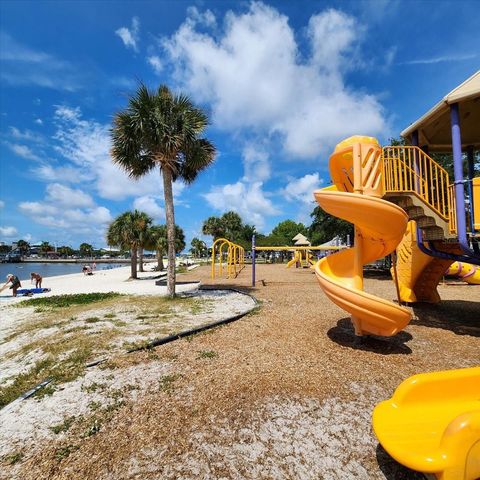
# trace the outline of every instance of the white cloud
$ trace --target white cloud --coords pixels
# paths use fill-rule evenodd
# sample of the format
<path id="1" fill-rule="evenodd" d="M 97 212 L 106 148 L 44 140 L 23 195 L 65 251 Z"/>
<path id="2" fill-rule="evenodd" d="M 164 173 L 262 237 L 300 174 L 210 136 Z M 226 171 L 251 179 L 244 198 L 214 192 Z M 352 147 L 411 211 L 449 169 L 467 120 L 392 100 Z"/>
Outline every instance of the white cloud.
<path id="1" fill-rule="evenodd" d="M 147 56 L 147 61 L 156 73 L 159 74 L 163 69 L 163 65 L 159 57 L 160 56 L 153 55 L 148 57 Z"/>
<path id="2" fill-rule="evenodd" d="M 31 170 L 35 176 L 41 180 L 44 180 L 50 182 L 60 182 L 79 183 L 92 181 L 95 177 L 93 174 L 76 167 L 66 166 L 55 167 L 45 163 Z"/>
<path id="3" fill-rule="evenodd" d="M 258 229 L 262 229 L 265 224 L 265 216 L 276 215 L 280 213 L 270 200 L 266 197 L 265 193 L 262 189 L 262 182 L 251 182 L 247 183 L 240 181 L 234 184 L 229 184 L 221 186 L 213 186 L 211 190 L 204 195 L 209 204 L 221 213 L 232 210 L 238 213 L 246 223 L 253 223 Z"/>
<path id="4" fill-rule="evenodd" d="M 34 122 L 39 125 L 43 125 L 43 123 L 42 119 L 38 118 L 36 118 Z"/>
<path id="5" fill-rule="evenodd" d="M 456 62 L 470 60 L 478 57 L 478 54 L 458 54 L 454 55 L 440 55 L 435 57 L 420 59 L 412 60 L 399 63 L 402 65 L 424 65 L 440 63 L 452 62 Z"/>
<path id="6" fill-rule="evenodd" d="M 92 207 L 94 204 L 92 197 L 88 194 L 78 189 L 73 189 L 67 186 L 58 183 L 54 183 L 47 186 L 46 191 L 47 192 L 46 201 L 56 205 L 60 205 L 63 207 Z"/>
<path id="7" fill-rule="evenodd" d="M 18 156 L 26 159 L 33 160 L 38 160 L 40 159 L 28 146 L 24 145 L 16 144 L 7 142 L 7 146 Z"/>
<path id="8" fill-rule="evenodd" d="M 152 217 L 156 220 L 161 220 L 165 218 L 165 211 L 157 202 L 154 197 L 150 196 L 143 196 L 135 199 L 133 203 L 133 208 L 142 211 L 146 213 Z"/>
<path id="9" fill-rule="evenodd" d="M 244 181 L 262 181 L 266 180 L 270 177 L 271 171 L 268 152 L 257 145 L 249 144 L 244 149 L 242 153 L 244 168 Z"/>
<path id="10" fill-rule="evenodd" d="M 57 124 L 57 131 L 53 138 L 57 141 L 55 149 L 82 171 L 85 176 L 93 176 L 97 193 L 103 198 L 114 200 L 120 200 L 131 196 L 155 194 L 161 191 L 159 171 L 155 170 L 136 181 L 129 178 L 127 174 L 117 166 L 113 164 L 109 153 L 111 148 L 110 135 L 110 125 L 104 125 L 97 122 L 83 119 L 79 108 L 72 108 L 64 106 L 58 106 L 55 113 Z"/>
<path id="11" fill-rule="evenodd" d="M 22 45 L 5 32 L 0 32 L 0 60 L 2 63 L 2 68 L 0 72 L 0 77 L 2 81 L 10 85 L 16 86 L 23 85 L 35 85 L 58 90 L 75 91 L 80 87 L 84 76 L 75 66 L 68 62 L 57 58 L 47 53 L 35 50 L 27 46 Z"/>
<path id="12" fill-rule="evenodd" d="M 124 44 L 128 48 L 132 48 L 136 52 L 138 52 L 138 48 L 139 34 L 140 23 L 138 17 L 132 17 L 132 24 L 130 29 L 126 27 L 122 27 L 116 30 L 115 34 L 120 37 Z"/>
<path id="13" fill-rule="evenodd" d="M 23 131 L 15 127 L 10 127 L 10 135 L 17 140 L 27 141 L 28 142 L 41 143 L 45 142 L 42 136 L 38 134 L 27 129 Z"/>
<path id="14" fill-rule="evenodd" d="M 209 27 L 214 27 L 216 24 L 216 19 L 214 13 L 207 9 L 205 12 L 200 12 L 197 7 L 193 6 L 189 6 L 187 10 L 187 21 L 193 21 L 193 23 L 197 23 Z"/>
<path id="15" fill-rule="evenodd" d="M 264 3 L 253 2 L 245 14 L 226 13 L 223 32 L 210 34 L 199 28 L 195 14 L 189 17 L 171 37 L 163 39 L 162 45 L 175 70 L 176 77 L 181 86 L 201 101 L 212 104 L 214 124 L 226 130 L 235 131 L 246 129 L 254 130 L 259 137 L 272 136 L 279 138 L 287 154 L 299 157 L 313 157 L 326 152 L 342 138 L 360 132 L 370 135 L 382 134 L 386 129 L 386 123 L 381 106 L 375 97 L 346 85 L 343 72 L 351 63 L 353 53 L 360 44 L 362 27 L 352 17 L 331 8 L 311 17 L 306 33 L 311 53 L 305 58 L 300 55 L 294 32 L 288 23 L 288 18 Z"/>
<path id="16" fill-rule="evenodd" d="M 5 204 L 5 202 L 0 200 L 0 208 L 4 208 Z"/>
<path id="17" fill-rule="evenodd" d="M 17 234 L 17 230 L 15 227 L 11 226 L 0 226 L 0 236 L 5 237 L 12 237 L 16 235 Z"/>
<path id="18" fill-rule="evenodd" d="M 309 204 L 310 205 L 314 203 L 313 191 L 319 188 L 323 182 L 318 173 L 308 174 L 302 177 L 290 180 L 285 187 L 282 192 L 287 200 Z"/>
<path id="19" fill-rule="evenodd" d="M 100 206 L 94 206 L 85 209 L 77 208 L 66 208 L 60 205 L 49 204 L 47 198 L 44 202 L 20 202 L 19 207 L 20 212 L 29 217 L 36 223 L 49 227 L 61 229 L 67 229 L 72 232 L 92 233 L 98 231 L 98 227 L 105 227 L 112 219 L 110 212 L 106 207 Z"/>

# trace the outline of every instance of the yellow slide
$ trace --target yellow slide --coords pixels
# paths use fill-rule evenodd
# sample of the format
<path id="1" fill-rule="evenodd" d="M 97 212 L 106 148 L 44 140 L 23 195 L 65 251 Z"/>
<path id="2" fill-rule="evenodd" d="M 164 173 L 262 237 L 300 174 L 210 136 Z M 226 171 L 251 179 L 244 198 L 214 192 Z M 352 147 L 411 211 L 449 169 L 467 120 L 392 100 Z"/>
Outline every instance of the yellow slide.
<path id="1" fill-rule="evenodd" d="M 480 476 L 480 367 L 461 369 L 415 375 L 401 383 L 391 399 L 382 402 L 375 407 L 373 414 L 373 428 L 380 443 L 391 456 L 400 463 L 414 470 L 435 474 L 439 480 L 477 480 Z"/>
<path id="2" fill-rule="evenodd" d="M 445 276 L 455 276 L 459 278 L 469 284 L 480 285 L 480 267 L 466 263 L 462 262 L 455 262 L 445 271 Z"/>
<path id="3" fill-rule="evenodd" d="M 389 301 L 370 294 L 363 291 L 363 265 L 390 254 L 402 239 L 409 219 L 404 210 L 394 204 L 381 199 L 383 195 L 381 159 L 381 150 L 377 141 L 370 137 L 362 137 L 354 136 L 338 144 L 330 159 L 330 172 L 335 185 L 314 192 L 315 199 L 326 212 L 355 224 L 355 246 L 321 259 L 315 266 L 315 272 L 320 286 L 334 303 L 351 313 L 356 335 L 369 334 L 390 336 L 399 332 L 410 322 L 411 314 L 409 310 Z"/>

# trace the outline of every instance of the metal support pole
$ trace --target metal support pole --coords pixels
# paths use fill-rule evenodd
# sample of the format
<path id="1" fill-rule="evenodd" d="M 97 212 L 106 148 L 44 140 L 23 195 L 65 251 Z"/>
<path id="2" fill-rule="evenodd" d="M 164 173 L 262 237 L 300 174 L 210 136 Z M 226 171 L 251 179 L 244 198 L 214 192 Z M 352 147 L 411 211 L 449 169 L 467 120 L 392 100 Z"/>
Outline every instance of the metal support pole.
<path id="1" fill-rule="evenodd" d="M 459 111 L 458 103 L 450 105 L 451 121 L 452 141 L 454 165 L 454 179 L 456 208 L 457 224 L 457 233 L 460 245 L 462 249 L 467 255 L 479 258 L 474 251 L 470 249 L 467 238 L 466 225 L 463 174 L 462 150 Z"/>
<path id="2" fill-rule="evenodd" d="M 252 286 L 255 287 L 255 266 L 256 256 L 256 252 L 255 235 L 252 235 Z"/>
<path id="3" fill-rule="evenodd" d="M 473 146 L 469 146 L 467 149 L 468 173 L 468 193 L 470 205 L 470 230 L 473 234 L 475 232 L 474 221 L 474 212 L 473 189 L 473 185 L 472 181 L 474 177 L 474 150 Z"/>

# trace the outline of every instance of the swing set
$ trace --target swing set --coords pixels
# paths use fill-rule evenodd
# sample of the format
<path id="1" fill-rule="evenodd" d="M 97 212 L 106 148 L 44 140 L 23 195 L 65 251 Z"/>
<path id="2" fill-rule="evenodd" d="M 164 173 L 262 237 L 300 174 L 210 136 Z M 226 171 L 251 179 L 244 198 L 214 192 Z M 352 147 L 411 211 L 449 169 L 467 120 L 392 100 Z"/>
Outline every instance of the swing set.
<path id="1" fill-rule="evenodd" d="M 227 278 L 235 278 L 245 266 L 245 253 L 243 247 L 224 238 L 220 238 L 215 240 L 212 246 L 211 267 L 211 278 L 214 279 L 216 275 L 221 276 L 224 274 L 224 265 L 227 274 Z M 227 262 L 223 262 L 225 258 Z"/>

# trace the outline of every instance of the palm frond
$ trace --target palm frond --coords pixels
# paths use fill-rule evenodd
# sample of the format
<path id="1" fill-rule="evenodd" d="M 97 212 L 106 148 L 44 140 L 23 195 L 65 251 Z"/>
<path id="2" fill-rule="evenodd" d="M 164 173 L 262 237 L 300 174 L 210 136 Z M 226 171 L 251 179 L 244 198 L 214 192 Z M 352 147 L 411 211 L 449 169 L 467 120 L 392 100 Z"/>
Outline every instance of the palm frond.
<path id="1" fill-rule="evenodd" d="M 209 166 L 213 163 L 216 155 L 216 148 L 211 142 L 206 139 L 197 139 L 196 141 L 189 144 L 185 151 L 184 162 L 182 163 L 182 167 L 180 171 L 180 177 L 187 183 L 192 183 L 200 172 Z"/>

